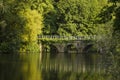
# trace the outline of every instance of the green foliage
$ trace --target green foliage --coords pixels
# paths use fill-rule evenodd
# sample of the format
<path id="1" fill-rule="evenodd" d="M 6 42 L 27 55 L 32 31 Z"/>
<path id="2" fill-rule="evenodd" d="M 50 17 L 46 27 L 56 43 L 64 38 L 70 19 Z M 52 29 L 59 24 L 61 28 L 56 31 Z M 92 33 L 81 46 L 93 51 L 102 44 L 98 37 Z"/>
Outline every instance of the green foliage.
<path id="1" fill-rule="evenodd" d="M 23 34 L 23 39 L 27 39 L 28 42 L 28 40 L 31 41 L 36 41 L 37 40 L 37 36 L 36 38 L 37 34 L 43 33 L 41 32 L 42 26 L 42 22 L 43 18 L 42 18 L 41 14 L 40 14 L 35 10 L 25 9 L 27 10 L 21 11 L 18 13 L 21 18 L 23 19 L 25 24 L 24 23 L 23 31 L 24 29 Z"/>
<path id="2" fill-rule="evenodd" d="M 107 4 L 107 0 L 97 1 L 99 0 L 91 0 L 93 1 L 86 0 L 82 1 L 84 0 L 61 0 L 59 1 L 52 1 L 53 8 L 48 13 L 44 15 L 45 17 L 45 21 L 44 34 L 49 34 L 66 35 L 86 35 L 95 34 L 98 32 L 96 31 L 97 25 L 96 26 L 95 22 L 97 18 L 96 17 L 100 11 L 102 7 L 103 6 Z M 101 2 L 103 3 L 100 3 Z"/>
<path id="3" fill-rule="evenodd" d="M 120 24 L 119 22 L 120 18 L 120 5 L 116 10 L 115 15 L 116 17 L 114 21 L 114 30 L 115 34 L 116 34 L 120 33 L 120 26 L 119 28 Z"/>
<path id="4" fill-rule="evenodd" d="M 110 76 L 109 80 L 118 80 L 120 79 L 119 74 L 120 74 L 120 70 L 119 65 L 120 67 L 120 61 L 119 63 L 120 59 L 120 37 L 119 33 L 120 35 L 120 30 L 119 25 L 120 27 L 119 23 L 120 17 L 119 18 L 120 14 L 120 8 L 119 4 L 120 6 L 119 0 L 108 0 L 111 2 L 109 3 L 108 4 L 102 11 L 101 14 L 102 14 L 101 18 L 102 22 L 102 25 L 104 22 L 104 24 L 108 23 L 112 21 L 112 27 L 110 27 L 110 24 L 108 28 L 110 29 L 108 33 L 110 36 L 111 34 L 111 39 L 109 36 L 107 42 L 109 42 L 109 44 L 104 43 L 106 42 L 106 40 L 103 41 L 105 42 L 101 44 L 104 45 L 104 44 L 108 46 L 105 47 L 108 47 L 109 45 L 109 49 L 107 49 L 105 53 L 107 54 L 104 55 L 105 57 L 104 63 L 106 64 L 106 75 L 109 75 Z"/>
<path id="5" fill-rule="evenodd" d="M 23 1 L 14 1 L 14 0 L 9 4 L 8 5 L 11 10 L 7 12 L 1 13 L 0 15 L 2 16 L 1 20 L 2 20 L 0 24 L 1 25 L 0 28 L 1 28 L 0 33 L 1 34 L 0 37 L 1 37 L 0 40 L 1 41 L 0 46 L 0 51 L 10 53 L 15 53 L 21 51 L 19 52 L 24 51 L 37 51 L 35 50 L 36 49 L 39 49 L 37 45 L 37 34 L 41 34 L 42 32 L 41 30 L 43 26 L 42 23 L 43 19 L 42 14 L 40 14 L 37 10 L 33 10 L 31 9 L 31 5 L 30 3 L 26 3 Z M 3 4 L 7 4 L 7 0 L 6 2 Z M 35 46 L 37 47 L 34 49 L 32 49 L 35 47 Z"/>
<path id="6" fill-rule="evenodd" d="M 109 0 L 107 1 L 115 3 L 120 1 L 120 0 Z"/>
<path id="7" fill-rule="evenodd" d="M 42 24 L 42 19 L 43 21 L 42 15 L 37 12 L 36 10 L 26 9 L 27 10 L 23 10 L 18 13 L 18 14 L 24 21 L 24 25 L 22 29 L 22 31 L 20 35 L 21 38 L 23 43 L 27 43 L 26 44 L 22 46 L 28 46 L 28 48 L 28 50 L 30 46 L 31 47 L 33 46 L 31 45 L 36 43 L 35 47 L 37 44 L 37 35 L 42 33 L 42 31 L 41 30 L 43 25 Z M 34 45 L 32 50 L 30 48 L 30 52 L 31 51 L 35 50 L 34 47 Z"/>

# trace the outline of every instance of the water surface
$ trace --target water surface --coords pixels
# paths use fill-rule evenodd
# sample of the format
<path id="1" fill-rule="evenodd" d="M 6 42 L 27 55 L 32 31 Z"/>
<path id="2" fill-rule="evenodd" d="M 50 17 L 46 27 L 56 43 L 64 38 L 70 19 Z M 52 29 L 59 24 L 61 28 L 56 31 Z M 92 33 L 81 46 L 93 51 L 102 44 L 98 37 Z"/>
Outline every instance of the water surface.
<path id="1" fill-rule="evenodd" d="M 102 55 L 94 53 L 92 54 L 86 54 L 68 53 L 70 54 L 64 53 L 41 53 L 43 54 L 35 53 L 31 53 L 27 54 L 19 54 L 21 55 L 13 54 L 7 54 L 0 55 L 0 80 L 104 80 L 104 70 L 103 59 Z"/>

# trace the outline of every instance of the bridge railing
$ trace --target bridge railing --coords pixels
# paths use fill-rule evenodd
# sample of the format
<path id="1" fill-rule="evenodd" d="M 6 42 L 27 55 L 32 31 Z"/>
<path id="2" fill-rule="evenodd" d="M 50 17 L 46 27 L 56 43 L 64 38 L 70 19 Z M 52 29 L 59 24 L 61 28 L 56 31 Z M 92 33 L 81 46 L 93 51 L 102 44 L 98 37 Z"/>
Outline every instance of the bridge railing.
<path id="1" fill-rule="evenodd" d="M 38 39 L 41 40 L 46 40 L 44 39 L 51 40 L 94 40 L 98 37 L 96 35 L 84 36 L 66 36 L 52 35 L 38 35 Z"/>

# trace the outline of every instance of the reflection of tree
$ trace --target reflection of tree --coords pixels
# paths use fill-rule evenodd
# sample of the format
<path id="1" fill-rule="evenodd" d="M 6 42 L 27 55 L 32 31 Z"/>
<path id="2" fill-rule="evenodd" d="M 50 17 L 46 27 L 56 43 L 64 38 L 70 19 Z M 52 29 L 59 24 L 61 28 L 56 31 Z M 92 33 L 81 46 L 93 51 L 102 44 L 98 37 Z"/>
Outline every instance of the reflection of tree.
<path id="1" fill-rule="evenodd" d="M 42 77 L 41 72 L 38 67 L 38 61 L 39 63 L 38 58 L 40 57 L 36 54 L 31 55 L 31 54 L 29 55 L 10 55 L 0 56 L 0 80 L 42 80 Z"/>
<path id="2" fill-rule="evenodd" d="M 24 80 L 42 80 L 41 76 L 42 78 L 41 72 L 38 67 L 39 62 L 38 59 L 39 61 L 39 56 L 34 54 L 35 55 L 29 55 L 22 58 L 27 61 L 22 64 L 21 70 L 23 74 Z"/>

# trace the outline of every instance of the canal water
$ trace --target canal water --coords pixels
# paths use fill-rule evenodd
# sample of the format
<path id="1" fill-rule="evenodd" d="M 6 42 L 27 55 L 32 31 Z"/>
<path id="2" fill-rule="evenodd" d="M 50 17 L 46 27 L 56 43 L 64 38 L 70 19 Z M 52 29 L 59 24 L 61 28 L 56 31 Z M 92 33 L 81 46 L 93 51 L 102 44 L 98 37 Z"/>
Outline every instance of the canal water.
<path id="1" fill-rule="evenodd" d="M 105 71 L 103 63 L 103 56 L 99 54 L 95 53 L 87 54 L 67 53 L 41 53 L 43 54 L 36 53 L 32 53 L 26 54 L 22 53 L 20 54 L 1 54 L 0 57 L 0 80 L 105 80 Z"/>

